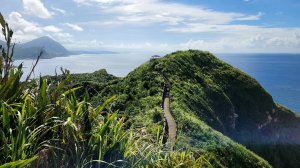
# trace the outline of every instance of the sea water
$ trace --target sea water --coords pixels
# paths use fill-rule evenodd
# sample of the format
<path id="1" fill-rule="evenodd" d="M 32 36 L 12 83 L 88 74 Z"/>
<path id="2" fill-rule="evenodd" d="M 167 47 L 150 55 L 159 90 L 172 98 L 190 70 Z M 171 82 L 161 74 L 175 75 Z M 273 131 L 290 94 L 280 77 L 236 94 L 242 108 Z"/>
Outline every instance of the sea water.
<path id="1" fill-rule="evenodd" d="M 256 79 L 271 95 L 273 97 L 274 101 L 287 107 L 300 115 L 300 54 L 217 54 L 219 58 L 228 63 L 236 67 L 245 72 Z"/>

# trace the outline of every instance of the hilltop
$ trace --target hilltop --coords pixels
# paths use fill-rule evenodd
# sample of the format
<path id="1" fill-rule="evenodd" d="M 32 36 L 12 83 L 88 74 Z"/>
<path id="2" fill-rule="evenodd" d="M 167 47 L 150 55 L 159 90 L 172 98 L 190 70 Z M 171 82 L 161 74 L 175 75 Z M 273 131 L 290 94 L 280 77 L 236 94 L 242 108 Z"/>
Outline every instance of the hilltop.
<path id="1" fill-rule="evenodd" d="M 178 139 L 176 145 L 179 148 L 184 148 L 187 144 L 191 145 L 194 149 L 210 152 L 217 156 L 222 164 L 229 167 L 236 166 L 243 166 L 256 167 L 265 163 L 260 157 L 250 151 L 251 150 L 255 152 L 267 160 L 275 167 L 298 167 L 299 152 L 292 153 L 291 149 L 296 152 L 299 148 L 300 140 L 299 134 L 300 122 L 299 116 L 287 109 L 275 103 L 272 98 L 255 79 L 226 63 L 220 60 L 208 52 L 190 50 L 188 51 L 179 51 L 154 60 L 148 61 L 133 71 L 126 77 L 107 84 L 92 97 L 94 104 L 99 104 L 108 98 L 112 95 L 117 94 L 118 98 L 112 108 L 119 109 L 127 116 L 131 126 L 137 128 L 145 126 L 154 133 L 159 127 L 163 128 L 163 119 L 162 112 L 160 108 L 162 99 L 163 80 L 159 74 L 164 74 L 170 81 L 172 85 L 170 92 L 170 108 L 178 126 Z M 237 143 L 243 144 L 247 149 Z"/>

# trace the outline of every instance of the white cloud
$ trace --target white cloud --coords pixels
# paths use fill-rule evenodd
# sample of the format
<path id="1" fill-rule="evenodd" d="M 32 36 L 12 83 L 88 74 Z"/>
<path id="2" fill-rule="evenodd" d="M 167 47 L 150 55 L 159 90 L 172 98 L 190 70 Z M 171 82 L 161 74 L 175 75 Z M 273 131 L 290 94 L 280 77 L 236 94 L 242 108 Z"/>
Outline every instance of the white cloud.
<path id="1" fill-rule="evenodd" d="M 23 6 L 26 11 L 31 14 L 37 17 L 45 19 L 50 18 L 51 18 L 52 15 L 44 5 L 41 1 L 42 0 L 23 0 Z"/>
<path id="2" fill-rule="evenodd" d="M 228 23 L 234 20 L 236 18 L 244 16 L 238 13 L 227 13 L 215 11 L 208 9 L 181 4 L 175 3 L 167 3 L 154 0 L 148 0 L 146 1 L 137 1 L 130 3 L 126 3 L 108 8 L 108 11 L 113 12 L 118 12 L 123 14 L 123 21 L 126 17 L 130 21 L 135 21 L 130 18 L 136 17 L 140 23 L 142 21 L 149 22 L 149 21 L 153 22 L 160 22 L 167 23 L 172 25 L 187 22 L 200 22 L 210 24 L 221 24 Z"/>
<path id="3" fill-rule="evenodd" d="M 75 0 L 73 1 L 79 5 L 90 5 L 90 3 L 86 0 Z"/>
<path id="4" fill-rule="evenodd" d="M 245 27 L 241 30 L 237 32 L 235 30 L 228 34 L 220 34 L 214 38 L 206 39 L 197 39 L 197 38 L 172 44 L 164 42 L 164 43 L 145 42 L 137 43 L 130 43 L 108 44 L 103 44 L 101 48 L 106 48 L 114 50 L 141 51 L 146 51 L 165 53 L 172 52 L 178 50 L 197 49 L 201 50 L 205 50 L 213 52 L 225 53 L 260 52 L 269 52 L 274 53 L 287 52 L 300 53 L 300 28 L 272 28 L 256 27 L 252 27 Z"/>
<path id="5" fill-rule="evenodd" d="M 13 12 L 9 14 L 9 18 L 8 21 L 13 28 L 17 30 L 22 31 L 26 33 L 33 33 L 33 32 L 37 33 L 41 33 L 42 31 L 42 30 L 38 25 L 37 23 L 30 22 L 24 19 L 20 13 L 16 12 Z"/>
<path id="6" fill-rule="evenodd" d="M 249 30 L 244 32 L 242 30 L 238 32 L 223 36 L 218 36 L 217 38 L 208 40 L 206 39 L 197 40 L 192 39 L 186 42 L 181 43 L 177 46 L 173 46 L 173 49 L 196 49 L 207 50 L 217 52 L 274 52 L 272 53 L 279 52 L 291 52 L 300 53 L 300 28 L 256 28 L 256 30 L 249 28 Z"/>
<path id="7" fill-rule="evenodd" d="M 33 22 L 31 22 L 23 18 L 23 17 L 20 13 L 16 12 L 11 12 L 13 13 L 10 13 L 8 18 L 7 21 L 14 32 L 14 39 L 16 39 L 18 43 L 19 42 L 26 42 L 39 37 L 44 36 L 50 36 L 59 41 L 72 38 L 72 35 L 53 25 L 43 26 Z"/>
<path id="8" fill-rule="evenodd" d="M 104 43 L 101 41 L 93 39 L 95 40 L 75 40 L 68 38 L 70 39 L 66 39 L 62 41 L 62 44 L 69 49 L 77 50 L 86 49 L 98 49 L 103 46 Z"/>
<path id="9" fill-rule="evenodd" d="M 218 52 L 280 52 L 300 52 L 300 28 L 277 28 L 257 26 L 241 25 L 214 25 L 194 24 L 190 24 L 185 27 L 171 28 L 167 30 L 170 31 L 184 33 L 208 33 L 205 35 L 212 35 L 210 40 L 198 40 L 193 39 L 186 42 L 180 44 L 178 48 L 185 49 L 200 49 L 213 51 Z"/>
<path id="10" fill-rule="evenodd" d="M 171 25 L 191 23 L 214 24 L 227 24 L 233 21 L 238 20 L 257 20 L 261 17 L 262 13 L 255 15 L 249 15 L 240 13 L 230 12 L 221 12 L 210 9 L 204 8 L 200 6 L 194 6 L 177 3 L 163 2 L 159 0 L 142 0 L 144 1 L 136 0 L 74 0 L 77 4 L 86 5 L 94 5 L 99 7 L 102 12 L 113 14 L 117 17 L 113 18 L 124 23 L 165 23 Z"/>
<path id="11" fill-rule="evenodd" d="M 259 13 L 255 15 L 251 15 L 239 18 L 237 18 L 237 20 L 244 21 L 258 20 L 262 19 L 260 18 L 265 14 L 261 12 L 259 12 Z"/>
<path id="12" fill-rule="evenodd" d="M 53 7 L 52 8 L 53 10 L 65 15 L 67 12 L 64 10 L 59 8 Z"/>
<path id="13" fill-rule="evenodd" d="M 260 26 L 241 25 L 236 25 L 224 24 L 226 25 L 220 24 L 221 25 L 213 24 L 198 24 L 190 23 L 192 24 L 187 24 L 183 26 L 174 27 L 172 28 L 166 29 L 166 31 L 174 32 L 187 33 L 205 33 L 203 32 L 212 33 L 227 33 L 246 32 L 260 32 L 262 27 Z"/>
<path id="14" fill-rule="evenodd" d="M 81 25 L 94 26 L 108 26 L 110 25 L 115 26 L 119 26 L 123 24 L 121 21 L 111 20 L 113 21 L 100 21 L 96 20 L 94 21 L 90 21 L 80 22 Z"/>
<path id="15" fill-rule="evenodd" d="M 71 34 L 63 32 L 58 32 L 60 33 L 55 33 L 51 35 L 58 41 L 63 41 L 64 39 L 68 39 L 73 37 Z"/>
<path id="16" fill-rule="evenodd" d="M 262 26 L 240 25 L 216 25 L 194 24 L 188 24 L 188 25 L 180 27 L 180 26 L 172 28 L 167 29 L 166 31 L 176 32 L 181 33 L 204 33 L 213 34 L 218 37 L 222 38 L 223 37 L 235 37 L 237 40 L 239 36 L 241 40 L 246 37 L 260 35 L 264 37 L 270 38 L 275 37 L 285 38 L 294 36 L 296 34 L 300 34 L 300 28 L 286 28 L 266 27 Z"/>
<path id="17" fill-rule="evenodd" d="M 71 28 L 76 31 L 83 31 L 83 28 L 78 25 L 69 23 L 67 23 L 63 24 Z"/>
<path id="18" fill-rule="evenodd" d="M 14 36 L 17 40 L 22 41 L 27 41 L 36 37 L 43 32 L 43 29 L 36 23 L 30 22 L 24 19 L 20 13 L 16 12 L 11 12 L 13 13 L 10 13 L 7 21 L 13 30 L 14 32 Z"/>
<path id="19" fill-rule="evenodd" d="M 132 49 L 144 49 L 155 50 L 159 49 L 163 51 L 172 51 L 180 49 L 187 49 L 191 48 L 216 51 L 227 51 L 227 49 L 235 50 L 239 50 L 239 48 L 247 49 L 248 46 L 253 50 L 258 50 L 254 47 L 261 49 L 262 46 L 256 46 L 250 39 L 258 33 L 267 33 L 266 40 L 271 41 L 271 34 L 276 33 L 276 29 L 268 33 L 268 28 L 257 26 L 251 26 L 242 24 L 238 25 L 230 24 L 236 21 L 244 21 L 259 20 L 264 14 L 261 12 L 251 15 L 233 12 L 221 12 L 199 6 L 194 6 L 177 3 L 164 2 L 160 0 L 89 0 L 76 0 L 74 1 L 81 5 L 91 5 L 98 6 L 103 14 L 113 16 L 109 21 L 99 21 L 87 22 L 84 24 L 97 25 L 109 25 L 132 24 L 142 24 L 146 25 L 151 24 L 165 24 L 167 28 L 164 28 L 166 32 L 185 33 L 206 33 L 216 38 L 208 40 L 191 40 L 177 44 L 169 44 L 165 43 L 161 44 L 149 43 L 129 44 L 125 43 L 110 45 L 104 45 L 109 48 Z M 242 43 L 240 39 L 246 39 Z M 283 29 L 280 33 L 284 33 Z M 271 44 L 269 46 L 270 49 Z"/>
<path id="20" fill-rule="evenodd" d="M 55 33 L 62 32 L 62 29 L 59 28 L 55 26 L 52 25 L 50 26 L 43 27 L 43 31 L 44 29 L 45 31 Z"/>
<path id="21" fill-rule="evenodd" d="M 93 4 L 94 3 L 110 4 L 112 3 L 119 2 L 124 2 L 121 0 L 75 0 L 73 1 L 79 5 L 84 5 L 89 6 Z M 123 1 L 127 1 L 129 0 L 125 0 Z"/>
<path id="22" fill-rule="evenodd" d="M 166 43 L 152 43 L 148 42 L 132 43 L 121 42 L 119 43 L 103 43 L 97 48 L 99 49 L 100 47 L 104 50 L 116 51 L 121 52 L 134 52 L 139 51 L 146 52 L 150 52 L 165 53 L 173 51 L 170 49 L 174 47 Z"/>
<path id="23" fill-rule="evenodd" d="M 9 16 L 9 22 L 15 33 L 18 40 L 25 41 L 44 35 L 49 35 L 69 48 L 75 49 L 79 48 L 89 49 L 104 48 L 142 50 L 151 50 L 172 51 L 180 49 L 199 49 L 217 52 L 262 52 L 266 51 L 273 52 L 300 52 L 300 28 L 279 28 L 262 26 L 246 25 L 244 21 L 253 21 L 262 19 L 265 14 L 261 12 L 249 14 L 234 12 L 222 12 L 198 6 L 187 5 L 183 3 L 157 0 L 72 0 L 79 5 L 90 5 L 98 8 L 97 13 L 102 17 L 92 17 L 84 23 L 59 23 L 55 25 L 43 25 L 44 21 L 39 24 L 26 20 L 19 12 L 12 12 Z M 155 25 L 157 29 L 148 32 L 152 32 L 164 30 L 166 34 L 186 34 L 188 36 L 182 35 L 178 38 L 171 39 L 166 36 L 166 41 L 159 43 L 149 40 L 145 40 L 144 42 L 130 43 L 120 37 L 120 42 L 116 42 L 112 44 L 108 44 L 98 40 L 89 40 L 82 36 L 84 40 L 74 40 L 75 37 L 62 29 L 71 30 L 64 26 L 67 26 L 76 31 L 83 31 L 86 26 L 101 26 L 106 28 L 121 26 L 127 24 L 124 28 L 126 32 L 130 28 L 136 29 L 134 26 L 141 26 Z M 46 9 L 41 0 L 23 0 L 24 7 L 27 12 L 42 18 L 49 18 L 53 14 Z M 56 13 L 66 14 L 65 10 L 53 7 L 50 9 Z M 43 7 L 35 9 L 38 5 L 28 5 L 29 3 L 38 4 Z M 201 34 L 205 34 L 205 38 L 201 38 Z M 98 15 L 93 12 L 92 16 Z M 27 1 L 27 8 L 24 6 Z M 172 44 L 167 42 L 172 40 Z M 86 13 L 85 17 L 90 16 Z M 39 15 L 33 13 L 41 13 Z M 144 29 L 147 33 L 147 28 Z M 158 37 L 162 39 L 165 37 Z"/>

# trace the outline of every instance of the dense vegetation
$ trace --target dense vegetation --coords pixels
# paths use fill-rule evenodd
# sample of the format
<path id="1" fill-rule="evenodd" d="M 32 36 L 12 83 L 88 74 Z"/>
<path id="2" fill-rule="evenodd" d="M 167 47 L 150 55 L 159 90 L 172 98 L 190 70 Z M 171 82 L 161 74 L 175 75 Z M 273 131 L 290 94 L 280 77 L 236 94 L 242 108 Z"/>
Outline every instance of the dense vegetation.
<path id="1" fill-rule="evenodd" d="M 126 77 L 106 86 L 102 91 L 91 99 L 94 104 L 99 104 L 112 95 L 117 94 L 118 98 L 114 106 L 128 116 L 133 128 L 137 128 L 146 126 L 150 132 L 154 132 L 158 127 L 162 127 L 161 111 L 158 107 L 161 102 L 161 96 L 163 81 L 159 74 L 164 73 L 172 83 L 171 94 L 171 109 L 178 125 L 179 132 L 177 148 L 184 148 L 186 144 L 190 144 L 193 148 L 211 152 L 218 158 L 221 163 L 230 167 L 235 166 L 245 167 L 245 160 L 250 161 L 251 165 L 257 162 L 257 157 L 243 147 L 226 138 L 225 135 L 253 150 L 271 162 L 273 166 L 278 167 L 299 167 L 299 163 L 296 158 L 300 156 L 299 148 L 300 140 L 299 136 L 300 120 L 293 112 L 273 102 L 272 97 L 261 87 L 257 81 L 239 70 L 223 62 L 208 52 L 191 50 L 189 51 L 180 51 L 167 55 L 164 57 L 147 62 L 136 69 Z"/>
<path id="2" fill-rule="evenodd" d="M 13 51 L 11 41 L 13 33 L 0 14 L 2 32 L 6 41 L 5 46 L 1 48 L 0 85 L 0 167 L 97 167 L 246 167 L 272 167 L 263 158 L 267 159 L 274 167 L 299 167 L 300 147 L 300 136 L 299 132 L 300 120 L 293 112 L 273 102 L 272 97 L 259 85 L 257 81 L 239 70 L 223 62 L 208 52 L 192 50 L 176 52 L 157 59 L 152 59 L 136 69 L 124 78 L 117 78 L 103 70 L 84 74 L 71 74 L 66 70 L 62 70 L 62 75 L 49 76 L 33 80 L 20 81 L 22 75 L 22 64 L 16 68 L 12 65 Z M 161 107 L 164 81 L 162 74 L 171 81 L 171 110 L 178 127 L 176 145 L 162 144 L 165 133 L 165 125 Z M 253 153 L 247 147 L 260 155 Z"/>
<path id="3" fill-rule="evenodd" d="M 173 62 L 181 60 L 183 54 L 191 54 L 192 50 L 188 52 L 178 52 L 160 59 L 150 61 L 142 65 L 127 76 L 119 81 L 106 86 L 99 94 L 92 98 L 94 104 L 98 104 L 112 95 L 118 94 L 117 100 L 112 106 L 112 108 L 120 109 L 122 113 L 126 115 L 133 128 L 146 127 L 150 133 L 154 133 L 158 129 L 163 127 L 162 113 L 160 108 L 162 95 L 163 80 L 159 74 L 164 73 L 173 83 L 171 91 L 171 109 L 177 121 L 179 131 L 178 140 L 176 147 L 178 149 L 186 148 L 187 144 L 191 145 L 194 150 L 212 154 L 214 157 L 218 158 L 218 162 L 228 167 L 267 167 L 267 163 L 262 159 L 242 146 L 234 142 L 209 126 L 204 122 L 205 116 L 201 116 L 188 106 L 191 105 L 197 106 L 204 101 L 194 99 L 194 97 L 206 101 L 206 96 L 203 97 L 193 90 L 200 88 L 196 82 L 191 81 L 198 79 L 188 75 L 195 73 L 190 68 L 195 63 L 188 61 L 191 57 L 187 55 L 187 59 L 177 64 Z M 194 54 L 200 57 L 204 57 L 209 54 L 198 51 Z M 208 114 L 204 107 L 197 108 L 203 110 L 203 114 Z M 205 108 L 211 108 L 211 104 L 207 104 Z M 185 75 L 184 79 L 175 79 Z M 187 70 L 180 74 L 180 70 Z M 205 118 L 213 118 L 211 115 Z M 207 91 L 211 88 L 207 86 Z M 197 102 L 190 102 L 187 100 L 195 101 Z"/>
<path id="4" fill-rule="evenodd" d="M 11 44 L 13 33 L 0 13 L 0 23 L 2 28 L 2 32 L 6 41 L 5 47 L 1 46 L 0 65 L 0 168 L 15 167 L 119 167 L 205 167 L 222 166 L 217 160 L 208 153 L 198 153 L 187 149 L 174 151 L 162 144 L 162 131 L 158 129 L 155 135 L 148 133 L 145 128 L 133 129 L 128 128 L 125 118 L 120 115 L 118 111 L 112 111 L 110 105 L 116 97 L 112 96 L 100 105 L 92 106 L 89 102 L 89 90 L 81 91 L 84 94 L 79 98 L 76 96 L 81 89 L 82 82 L 73 83 L 71 76 L 78 81 L 86 81 L 86 79 L 76 75 L 70 75 L 68 71 L 62 71 L 62 75 L 53 78 L 49 77 L 31 81 L 20 81 L 23 74 L 22 69 L 22 64 L 15 68 L 12 63 L 14 47 Z M 109 75 L 102 78 L 103 70 L 93 75 L 101 78 L 101 82 L 113 81 L 115 78 Z"/>
<path id="5" fill-rule="evenodd" d="M 300 152 L 291 152 L 291 145 L 295 150 L 299 149 L 300 139 L 299 135 L 300 119 L 293 112 L 274 103 L 271 96 L 261 87 L 257 81 L 239 70 L 223 62 L 215 57 L 210 53 L 191 50 L 187 52 L 178 52 L 165 56 L 160 62 L 163 71 L 170 76 L 173 86 L 172 91 L 174 106 L 181 104 L 177 114 L 174 109 L 174 115 L 179 115 L 184 108 L 188 109 L 190 114 L 203 121 L 217 130 L 230 137 L 234 140 L 245 145 L 267 159 L 276 167 L 284 167 L 288 165 L 291 167 L 300 167 L 299 163 L 294 157 L 299 158 Z M 182 124 L 187 125 L 188 123 Z"/>

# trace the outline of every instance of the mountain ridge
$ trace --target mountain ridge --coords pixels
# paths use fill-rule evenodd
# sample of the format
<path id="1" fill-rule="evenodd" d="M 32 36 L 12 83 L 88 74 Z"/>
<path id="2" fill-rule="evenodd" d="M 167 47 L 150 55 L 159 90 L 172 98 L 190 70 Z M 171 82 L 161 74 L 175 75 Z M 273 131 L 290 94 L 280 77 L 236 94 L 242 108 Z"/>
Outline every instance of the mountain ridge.
<path id="1" fill-rule="evenodd" d="M 56 57 L 62 57 L 71 55 L 88 54 L 117 54 L 117 52 L 109 51 L 84 51 L 82 50 L 74 51 L 66 49 L 64 46 L 50 37 L 46 36 L 42 36 L 42 37 L 37 38 L 25 43 L 17 43 L 15 46 L 14 55 L 14 59 L 36 59 L 42 50 L 43 52 L 41 59 L 48 59 Z M 0 40 L 0 46 L 1 44 L 4 48 L 6 47 L 6 43 L 5 42 Z"/>
<path id="2" fill-rule="evenodd" d="M 20 44 L 19 47 L 24 48 L 29 48 L 36 47 L 40 48 L 44 50 L 49 54 L 56 56 L 63 56 L 69 54 L 70 52 L 64 47 L 59 43 L 51 38 L 47 36 L 43 36 L 36 39 L 30 41 L 26 43 Z"/>
<path id="3" fill-rule="evenodd" d="M 38 55 L 42 52 L 43 52 L 41 58 L 42 59 L 47 59 L 55 57 L 66 56 L 70 55 L 72 53 L 66 49 L 66 48 L 56 41 L 51 38 L 47 36 L 43 36 L 25 43 L 17 43 L 15 44 L 14 53 L 14 59 L 37 59 Z M 6 49 L 6 42 L 0 40 L 0 45 L 2 45 L 4 49 L 5 47 Z"/>
<path id="4" fill-rule="evenodd" d="M 134 71 L 124 78 L 120 78 L 117 80 L 111 80 L 104 83 L 99 83 L 98 87 L 94 85 L 96 83 L 90 80 L 91 84 L 80 85 L 86 88 L 99 88 L 94 93 L 96 92 L 95 96 L 92 96 L 93 104 L 95 105 L 102 104 L 97 101 L 105 100 L 113 95 L 117 94 L 118 98 L 110 108 L 111 110 L 120 109 L 120 113 L 123 116 L 128 116 L 127 121 L 133 129 L 142 127 L 146 127 L 151 132 L 156 135 L 158 130 L 163 130 L 164 125 L 163 116 L 161 108 L 162 101 L 163 87 L 164 82 L 158 74 L 154 73 L 149 74 L 145 73 L 150 69 L 146 68 L 141 71 Z M 178 136 L 174 150 L 183 150 L 189 148 L 200 155 L 207 156 L 213 156 L 212 160 L 218 160 L 214 165 L 224 165 L 227 167 L 271 167 L 266 161 L 254 153 L 248 150 L 243 146 L 233 141 L 218 131 L 207 125 L 202 121 L 196 118 L 183 118 L 187 121 L 191 121 L 191 124 L 185 125 L 189 127 L 202 132 L 202 133 L 196 136 L 202 139 L 194 140 L 187 136 L 182 134 L 183 129 L 182 120 L 175 116 L 176 123 L 179 123 L 178 128 Z M 152 89 L 148 88 L 145 83 L 136 84 L 144 80 L 142 79 L 136 79 L 135 72 L 150 80 L 144 82 L 153 81 Z M 79 77 L 83 79 L 89 76 L 93 76 L 93 73 L 89 74 L 77 74 L 77 77 L 73 78 L 74 83 L 82 81 L 75 79 Z M 171 93 L 170 97 L 171 113 L 173 113 L 174 107 L 174 95 Z M 127 92 L 131 90 L 136 93 L 133 95 Z M 102 71 L 102 75 L 106 78 L 105 71 Z M 145 68 L 144 64 L 138 68 Z M 196 140 L 201 143 L 195 144 Z M 195 131 L 189 130 L 191 134 Z M 140 87 L 146 87 L 145 89 L 141 89 Z M 188 113 L 183 112 L 183 115 Z"/>
<path id="5" fill-rule="evenodd" d="M 241 148 L 233 142 L 226 140 L 222 142 L 218 140 L 228 137 L 252 150 L 268 160 L 275 167 L 283 167 L 287 165 L 290 167 L 298 167 L 299 163 L 296 158 L 300 155 L 299 151 L 293 154 L 289 153 L 290 145 L 295 149 L 299 149 L 300 139 L 299 133 L 300 123 L 300 118 L 296 114 L 274 102 L 271 95 L 253 78 L 236 68 L 220 60 L 208 52 L 193 50 L 187 51 L 180 51 L 169 54 L 164 57 L 156 59 L 146 62 L 123 78 L 116 82 L 107 85 L 98 92 L 100 93 L 93 97 L 94 104 L 98 104 L 113 95 L 119 95 L 118 101 L 114 104 L 114 109 L 119 109 L 128 115 L 133 127 L 147 126 L 154 133 L 158 127 L 162 127 L 160 109 L 159 111 L 163 82 L 157 74 L 157 72 L 161 72 L 165 74 L 171 82 L 172 86 L 170 93 L 171 98 L 170 107 L 177 124 L 179 137 L 177 145 L 182 147 L 186 144 L 190 144 L 195 148 L 212 152 L 217 154 L 226 165 L 231 165 L 231 162 L 226 163 L 228 158 L 221 155 L 226 153 L 233 157 L 242 159 L 246 154 L 251 158 L 247 151 L 242 152 L 242 156 L 235 154 Z M 232 150 L 225 147 L 227 143 L 231 144 Z M 213 143 L 213 147 L 207 147 Z"/>

